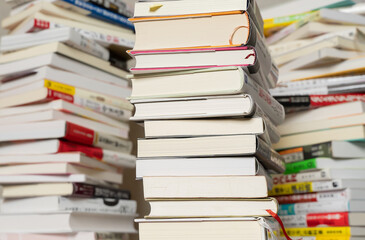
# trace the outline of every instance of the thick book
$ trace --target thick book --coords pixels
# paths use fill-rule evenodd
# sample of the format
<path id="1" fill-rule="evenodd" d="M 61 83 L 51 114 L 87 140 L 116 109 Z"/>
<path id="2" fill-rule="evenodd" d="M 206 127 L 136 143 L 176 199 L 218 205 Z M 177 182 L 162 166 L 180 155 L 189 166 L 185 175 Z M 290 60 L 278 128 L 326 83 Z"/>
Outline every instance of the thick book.
<path id="1" fill-rule="evenodd" d="M 50 233 L 50 234 L 27 233 L 4 233 L 0 234 L 0 239 L 3 240 L 59 240 L 122 240 L 125 238 L 126 234 L 120 233 L 111 233 L 89 232 L 78 232 L 76 233 L 64 233 L 54 234 Z"/>
<path id="2" fill-rule="evenodd" d="M 167 50 L 138 50 L 129 51 L 132 57 L 134 57 L 136 61 L 136 66 L 130 69 L 133 74 L 141 74 L 173 71 L 197 69 L 214 68 L 220 67 L 235 66 L 246 67 L 252 65 L 257 61 L 257 57 L 255 49 L 251 47 L 224 47 L 220 48 L 191 48 Z"/>
<path id="3" fill-rule="evenodd" d="M 312 213 L 324 213 L 337 211 L 342 212 L 364 212 L 365 208 L 363 204 L 365 200 L 349 200 L 345 201 L 322 202 L 293 203 L 295 204 L 280 204 L 278 212 L 279 215 L 298 215 Z"/>
<path id="4" fill-rule="evenodd" d="M 227 96 L 190 97 L 188 98 L 163 98 L 155 99 L 133 100 L 131 102 L 135 107 L 135 112 L 131 120 L 136 121 L 152 120 L 171 119 L 207 118 L 220 117 L 248 117 L 254 115 L 255 113 L 256 106 L 251 96 L 247 95 L 229 95 Z"/>
<path id="5" fill-rule="evenodd" d="M 314 227 L 312 228 L 286 228 L 287 234 L 291 236 L 296 237 L 316 236 L 316 239 L 322 239 L 319 237 L 331 237 L 335 237 L 335 239 L 338 239 L 338 237 L 344 237 L 347 239 L 352 239 L 350 240 L 357 239 L 356 237 L 359 237 L 359 239 L 363 238 L 364 235 L 365 237 L 365 228 L 363 227 Z"/>
<path id="6" fill-rule="evenodd" d="M 238 200 L 220 199 L 201 200 L 197 201 L 189 200 L 154 200 L 149 201 L 151 209 L 150 213 L 146 218 L 194 218 L 203 216 L 206 217 L 245 217 L 256 216 L 267 217 L 271 216 L 267 210 L 270 210 L 276 214 L 278 210 L 278 202 L 273 198 L 261 198 L 259 199 L 242 199 Z"/>
<path id="7" fill-rule="evenodd" d="M 54 121 L 50 121 L 27 123 L 1 125 L 0 130 L 3 134 L 0 135 L 0 142 L 27 140 L 37 140 L 55 138 L 61 138 L 73 142 L 88 145 L 92 145 L 111 150 L 123 152 L 126 147 L 130 147 L 130 142 L 124 139 L 123 139 L 95 131 L 63 120 L 58 120 Z"/>
<path id="8" fill-rule="evenodd" d="M 67 27 L 63 27 L 65 28 L 60 28 L 42 31 L 37 33 L 30 33 L 15 35 L 9 35 L 1 37 L 0 51 L 5 52 L 19 50 L 25 48 L 48 43 L 53 42 L 63 42 L 69 46 L 90 54 L 94 56 L 98 57 L 107 61 L 109 60 L 110 56 L 109 50 L 95 42 L 95 41 L 84 36 L 72 29 Z"/>
<path id="9" fill-rule="evenodd" d="M 365 132 L 364 125 L 356 125 L 347 127 L 337 128 L 326 130 L 302 133 L 291 135 L 281 137 L 280 141 L 272 146 L 275 149 L 284 149 L 320 143 L 333 140 L 341 140 L 352 141 L 361 140 L 365 138 Z"/>
<path id="10" fill-rule="evenodd" d="M 143 184 L 144 198 L 147 200 L 153 200 L 157 199 L 161 200 L 166 199 L 191 199 L 189 200 L 220 198 L 228 199 L 255 198 L 261 198 L 268 197 L 268 187 L 267 182 L 264 176 L 202 176 L 196 177 L 192 176 L 186 177 L 179 177 L 175 176 L 171 177 L 165 176 L 161 176 L 151 177 L 147 176 L 143 178 Z"/>
<path id="11" fill-rule="evenodd" d="M 304 227 L 302 228 L 313 227 L 317 227 L 326 226 L 331 227 L 354 226 L 363 226 L 361 219 L 365 217 L 364 213 L 360 213 L 338 212 L 331 212 L 329 213 L 311 213 L 307 214 L 295 215 L 281 216 L 281 219 L 287 228 L 297 228 Z"/>
<path id="12" fill-rule="evenodd" d="M 140 158 L 156 158 L 181 157 L 195 157 L 238 156 L 255 156 L 266 169 L 271 169 L 277 172 L 282 173 L 285 169 L 284 163 L 280 155 L 272 149 L 262 140 L 253 135 L 230 135 L 226 136 L 215 136 L 205 137 L 183 138 L 141 139 L 138 140 L 138 151 L 137 156 Z"/>
<path id="13" fill-rule="evenodd" d="M 353 168 L 326 168 L 318 170 L 316 169 L 309 169 L 309 171 L 302 171 L 298 173 L 286 174 L 273 174 L 272 177 L 275 184 L 283 184 L 297 182 L 306 182 L 319 181 L 337 179 L 364 179 L 365 170 L 362 168 Z"/>
<path id="14" fill-rule="evenodd" d="M 186 119 L 178 120 L 180 119 L 172 120 L 148 120 L 144 122 L 145 137 L 148 138 L 175 137 L 189 137 L 204 136 L 225 135 L 248 134 L 252 134 L 257 135 L 266 141 L 273 143 L 279 142 L 280 136 L 274 125 L 270 124 L 270 120 L 259 117 L 251 117 L 253 118 L 229 119 Z M 268 135 L 268 140 L 266 139 L 266 135 Z"/>
<path id="15" fill-rule="evenodd" d="M 123 199 L 130 199 L 131 196 L 129 191 L 120 189 L 90 184 L 70 182 L 50 183 L 47 182 L 43 183 L 21 184 L 9 185 L 4 186 L 3 193 L 3 197 L 11 199 L 19 198 L 20 199 L 32 197 L 53 196 L 64 196 L 78 198 L 100 198 Z"/>
<path id="16" fill-rule="evenodd" d="M 8 125 L 14 126 L 16 124 L 22 124 L 47 121 L 63 120 L 76 125 L 82 126 L 86 126 L 91 130 L 116 137 L 127 139 L 129 135 L 129 125 L 126 123 L 124 123 L 124 126 L 115 127 L 106 124 L 91 120 L 71 114 L 65 113 L 61 111 L 55 110 L 48 110 L 44 111 L 39 111 L 28 113 L 20 114 L 9 116 L 0 117 L 0 124 L 5 127 Z"/>
<path id="17" fill-rule="evenodd" d="M 226 47 L 233 46 L 251 45 L 256 46 L 255 42 L 260 34 L 247 12 L 237 11 L 229 11 L 227 12 L 219 12 L 196 14 L 189 15 L 189 19 L 186 19 L 186 15 L 165 16 L 147 17 L 139 17 L 130 19 L 134 24 L 136 31 L 136 42 L 133 50 L 139 50 L 173 48 L 215 47 L 222 46 Z M 186 33 L 189 33 L 189 38 L 186 38 Z M 152 27 L 155 31 L 149 31 Z M 214 22 L 214 27 L 211 26 Z"/>
<path id="18" fill-rule="evenodd" d="M 89 168 L 90 167 L 84 167 L 77 164 L 71 163 L 35 163 L 31 164 L 13 165 L 4 166 L 0 167 L 0 175 L 6 176 L 11 175 L 20 175 L 24 174 L 41 175 L 47 174 L 48 175 L 57 175 L 82 174 L 89 175 L 100 180 L 105 181 L 112 183 L 121 184 L 122 182 L 122 174 L 120 173 L 102 170 Z"/>
<path id="19" fill-rule="evenodd" d="M 283 122 L 284 116 L 284 108 L 262 87 L 245 73 L 241 67 L 227 67 L 225 68 L 213 68 L 198 70 L 180 71 L 175 73 L 171 73 L 150 75 L 133 75 L 132 82 L 133 87 L 131 95 L 131 99 L 141 99 L 162 98 L 179 97 L 210 96 L 238 94 L 249 94 L 268 116 L 274 124 L 279 124 Z"/>
<path id="20" fill-rule="evenodd" d="M 174 16 L 178 15 L 211 13 L 222 12 L 241 11 L 245 11 L 249 13 L 259 30 L 262 36 L 263 32 L 263 22 L 259 8 L 256 1 L 252 0 L 247 0 L 243 2 L 240 0 L 229 0 L 224 2 L 224 4 L 221 2 L 217 2 L 213 0 L 205 1 L 198 4 L 195 0 L 187 0 L 185 1 L 178 1 L 180 2 L 172 1 L 144 2 L 136 2 L 134 12 L 134 17 L 137 18 L 143 17 Z"/>
<path id="21" fill-rule="evenodd" d="M 342 190 L 330 191 L 313 193 L 299 194 L 292 195 L 278 196 L 276 197 L 277 201 L 281 204 L 292 204 L 296 203 L 315 202 L 334 202 L 338 201 L 359 200 L 365 200 L 365 190 L 363 189 L 348 189 Z"/>
<path id="22" fill-rule="evenodd" d="M 123 152 L 119 151 L 114 151 L 96 147 L 92 147 L 85 145 L 62 140 L 58 139 L 52 139 L 50 140 L 45 140 L 22 142 L 18 143 L 14 142 L 9 143 L 1 144 L 0 153 L 0 158 L 5 160 L 7 158 L 21 159 L 21 156 L 27 155 L 29 158 L 36 159 L 36 157 L 40 157 L 44 156 L 45 159 L 47 155 L 51 160 L 53 156 L 57 159 L 57 156 L 63 156 L 74 155 L 70 153 L 81 154 L 85 154 L 87 157 L 96 159 L 115 166 L 124 167 L 135 167 L 135 158 L 133 155 L 129 155 L 132 149 L 132 144 L 126 145 Z M 27 157 L 23 159 L 26 161 Z M 2 161 L 0 164 L 4 164 Z"/>
<path id="23" fill-rule="evenodd" d="M 42 87 L 52 87 L 48 83 L 49 81 L 67 85 L 106 95 L 110 95 L 116 98 L 124 98 L 129 97 L 131 93 L 131 89 L 128 87 L 123 87 L 103 82 L 100 82 L 91 78 L 84 77 L 84 76 L 61 70 L 56 69 L 51 67 L 46 66 L 34 70 L 34 74 L 16 79 L 12 81 L 4 82 L 1 86 L 1 90 L 0 97 L 6 97 L 15 95 L 38 89 Z M 73 92 L 71 89 L 69 92 Z"/>
<path id="24" fill-rule="evenodd" d="M 307 182 L 291 183 L 274 185 L 273 189 L 269 191 L 269 195 L 273 196 L 277 196 L 294 194 L 309 193 L 316 192 L 331 191 L 344 189 L 349 188 L 353 188 L 364 189 L 365 179 L 335 179 L 337 180 Z"/>
<path id="25" fill-rule="evenodd" d="M 46 54 L 56 53 L 80 62 L 95 68 L 99 70 L 104 71 L 110 74 L 126 79 L 128 74 L 127 72 L 111 65 L 110 61 L 106 61 L 99 58 L 83 52 L 59 42 L 53 42 L 55 43 L 50 43 L 36 46 L 9 53 L 3 54 L 0 61 L 0 64 L 8 63 L 21 60 L 28 59 Z"/>
<path id="26" fill-rule="evenodd" d="M 296 173 L 303 171 L 310 170 L 314 170 L 330 168 L 345 169 L 350 169 L 354 166 L 358 167 L 356 168 L 359 168 L 354 170 L 358 170 L 362 168 L 365 168 L 365 164 L 362 158 L 354 159 L 345 159 L 321 158 L 314 158 L 306 160 L 297 162 L 289 163 L 286 164 L 286 172 L 287 174 Z"/>
<path id="27" fill-rule="evenodd" d="M 44 197 L 39 197 L 16 199 L 4 199 L 0 208 L 0 213 L 5 214 L 46 213 L 53 213 L 69 211 L 76 212 L 82 212 L 99 213 L 110 214 L 131 215 L 136 214 L 137 205 L 135 200 L 131 200 L 104 198 L 105 199 L 97 198 L 78 198 L 55 196 L 46 196 Z"/>
<path id="28" fill-rule="evenodd" d="M 96 26 L 92 26 L 60 18 L 48 16 L 40 13 L 36 13 L 35 15 L 26 19 L 9 33 L 13 35 L 28 33 L 32 33 L 49 29 L 64 27 L 70 27 L 75 31 L 87 37 L 87 38 L 92 39 L 103 46 L 110 48 L 121 50 L 125 50 L 127 48 L 132 48 L 134 44 L 134 34 L 125 34 L 107 29 L 100 28 Z"/>
<path id="29" fill-rule="evenodd" d="M 133 221 L 136 215 L 124 216 L 126 215 L 110 214 L 84 213 L 76 212 L 63 212 L 65 213 L 41 214 L 5 214 L 0 216 L 0 223 L 2 227 L 0 231 L 2 233 L 17 233 L 21 232 L 34 233 L 52 233 L 56 232 L 61 233 L 72 233 L 81 231 L 90 232 L 105 232 L 128 233 L 136 233 Z"/>
<path id="30" fill-rule="evenodd" d="M 321 158 L 325 157 L 330 158 L 361 158 L 365 157 L 365 143 L 361 141 L 347 142 L 349 141 L 328 141 L 330 142 L 325 142 L 317 144 L 310 145 L 306 145 L 301 147 L 295 148 L 291 148 L 277 152 L 284 158 L 285 163 L 297 162 L 309 159 L 316 158 Z"/>
<path id="31" fill-rule="evenodd" d="M 262 220 L 256 217 L 244 218 L 241 217 L 232 219 L 228 217 L 224 218 L 218 218 L 197 218 L 175 219 L 137 219 L 136 221 L 139 226 L 139 236 L 141 240 L 151 240 L 156 239 L 158 235 L 161 238 L 168 238 L 175 239 L 179 238 L 182 240 L 210 240 L 214 238 L 222 239 L 232 235 L 232 238 L 241 239 L 245 238 L 246 239 L 264 240 L 268 238 L 268 230 L 259 222 L 263 220 L 267 225 L 268 223 L 264 217 Z"/>

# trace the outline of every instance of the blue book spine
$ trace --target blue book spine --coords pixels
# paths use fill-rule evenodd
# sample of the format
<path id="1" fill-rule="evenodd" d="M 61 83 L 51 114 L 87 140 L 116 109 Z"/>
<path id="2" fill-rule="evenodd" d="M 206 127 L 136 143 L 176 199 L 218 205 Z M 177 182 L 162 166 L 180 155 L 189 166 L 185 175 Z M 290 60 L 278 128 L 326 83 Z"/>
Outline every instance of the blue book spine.
<path id="1" fill-rule="evenodd" d="M 107 21 L 111 23 L 117 24 L 129 29 L 134 30 L 134 25 L 127 18 L 123 16 L 97 6 L 91 3 L 80 0 L 61 0 L 63 1 L 71 4 L 91 12 L 92 13 L 88 15 L 90 16 L 104 21 Z"/>
<path id="2" fill-rule="evenodd" d="M 278 212 L 278 215 L 293 215 L 297 214 L 295 212 L 295 204 L 280 204 Z"/>

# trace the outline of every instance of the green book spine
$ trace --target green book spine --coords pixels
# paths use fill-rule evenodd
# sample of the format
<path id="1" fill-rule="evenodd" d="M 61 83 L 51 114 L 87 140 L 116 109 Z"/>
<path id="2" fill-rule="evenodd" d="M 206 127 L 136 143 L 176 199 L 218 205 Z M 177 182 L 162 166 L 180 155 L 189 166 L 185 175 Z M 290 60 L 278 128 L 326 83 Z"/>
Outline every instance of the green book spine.
<path id="1" fill-rule="evenodd" d="M 303 170 L 314 169 L 316 168 L 316 158 L 312 158 L 314 159 L 310 159 L 298 162 L 291 163 L 287 163 L 286 165 L 286 169 L 285 174 L 288 174 L 297 173 Z"/>

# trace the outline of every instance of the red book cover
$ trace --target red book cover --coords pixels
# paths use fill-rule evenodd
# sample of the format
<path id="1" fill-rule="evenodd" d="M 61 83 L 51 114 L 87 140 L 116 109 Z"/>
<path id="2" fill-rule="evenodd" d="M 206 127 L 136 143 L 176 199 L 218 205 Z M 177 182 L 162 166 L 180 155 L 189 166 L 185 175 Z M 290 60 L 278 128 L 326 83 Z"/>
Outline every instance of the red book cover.
<path id="1" fill-rule="evenodd" d="M 336 104 L 349 102 L 360 101 L 365 101 L 365 94 L 363 93 L 349 93 L 347 94 L 339 94 L 319 95 L 310 95 L 310 103 L 311 107 L 318 107 Z"/>
<path id="2" fill-rule="evenodd" d="M 346 212 L 335 212 L 333 213 L 325 213 L 309 214 L 306 216 L 307 226 L 310 227 L 317 227 L 321 225 L 324 225 L 334 227 L 345 226 L 349 226 L 349 222 L 348 213 Z"/>
<path id="3" fill-rule="evenodd" d="M 60 139 L 59 144 L 58 153 L 69 152 L 80 152 L 85 154 L 86 156 L 100 160 L 103 158 L 103 151 L 101 148 L 95 147 L 90 147 L 85 145 L 77 144 L 71 142 L 61 141 Z"/>
<path id="4" fill-rule="evenodd" d="M 92 145 L 94 143 L 95 135 L 96 135 L 94 131 L 90 129 L 74 124 L 67 122 L 66 131 L 64 138 L 72 142 L 75 142 L 88 145 Z"/>

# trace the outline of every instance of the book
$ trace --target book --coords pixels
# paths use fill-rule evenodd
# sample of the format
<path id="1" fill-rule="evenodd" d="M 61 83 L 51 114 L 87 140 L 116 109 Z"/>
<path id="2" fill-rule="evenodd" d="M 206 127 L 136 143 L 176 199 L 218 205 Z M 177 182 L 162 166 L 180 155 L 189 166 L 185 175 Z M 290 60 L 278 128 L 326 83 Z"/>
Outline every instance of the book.
<path id="1" fill-rule="evenodd" d="M 340 141 L 331 141 L 327 142 L 317 144 L 308 145 L 296 148 L 292 148 L 284 150 L 277 152 L 283 157 L 285 162 L 288 163 L 292 162 L 296 162 L 313 158 L 323 157 L 332 158 L 361 158 L 365 157 L 364 147 L 365 149 L 365 143 L 360 141 L 356 142 Z"/>
<path id="2" fill-rule="evenodd" d="M 313 144 L 317 144 L 323 142 L 334 140 L 347 140 L 345 141 L 361 140 L 365 138 L 364 125 L 355 125 L 357 126 L 352 126 L 340 128 L 336 128 L 327 130 L 317 131 L 285 136 L 281 137 L 280 141 L 272 146 L 273 148 L 278 150 L 296 147 Z"/>
<path id="3" fill-rule="evenodd" d="M 30 140 L 60 138 L 73 142 L 88 145 L 92 145 L 111 150 L 123 152 L 125 148 L 130 146 L 130 142 L 123 139 L 98 132 L 63 120 L 58 120 L 54 121 L 49 121 L 28 123 L 24 123 L 3 125 L 0 127 L 0 131 L 3 133 L 0 138 L 0 142 L 26 140 Z"/>
<path id="4" fill-rule="evenodd" d="M 2 83 L 0 90 L 0 97 L 4 97 L 19 94 L 39 88 L 44 87 L 53 87 L 47 82 L 55 82 L 59 84 L 63 84 L 68 85 L 74 87 L 81 88 L 86 90 L 100 93 L 106 95 L 110 95 L 116 98 L 125 98 L 131 95 L 131 89 L 128 87 L 122 87 L 110 84 L 104 82 L 100 82 L 91 78 L 87 78 L 76 74 L 46 66 L 36 69 L 34 74 L 20 78 L 10 81 Z M 67 92 L 73 92 L 72 89 Z"/>
<path id="5" fill-rule="evenodd" d="M 186 15 L 163 16 L 145 17 L 139 17 L 130 19 L 134 24 L 136 31 L 136 40 L 134 50 L 167 49 L 203 47 L 223 47 L 249 45 L 257 46 L 255 45 L 257 38 L 260 34 L 254 22 L 250 18 L 248 12 L 236 10 L 235 11 L 206 13 L 198 14 L 188 14 L 189 19 L 186 19 Z M 184 37 L 187 32 L 189 33 L 189 39 Z M 148 29 L 154 29 L 155 31 L 148 31 Z M 245 5 L 241 3 L 241 8 Z M 212 27 L 211 23 L 214 23 L 214 27 Z M 174 3 L 175 5 L 182 3 Z"/>
<path id="6" fill-rule="evenodd" d="M 341 212 L 363 212 L 364 210 L 363 204 L 365 200 L 349 200 L 347 201 L 324 202 L 310 202 L 304 203 L 284 204 L 280 204 L 278 214 L 281 215 L 301 215 L 311 213 L 327 213 L 336 211 Z"/>
<path id="7" fill-rule="evenodd" d="M 252 217 L 254 218 L 234 218 L 234 220 L 231 218 L 197 218 L 175 219 L 136 219 L 139 225 L 140 237 L 141 240 L 151 240 L 157 238 L 155 236 L 176 238 L 179 237 L 183 240 L 206 240 L 214 238 L 214 237 L 223 238 L 228 235 L 235 236 L 233 237 L 241 238 L 250 236 L 250 239 L 258 239 L 263 240 L 267 238 L 267 230 L 260 223 L 258 218 Z M 169 232 L 165 230 L 169 228 Z"/>
<path id="8" fill-rule="evenodd" d="M 22 184 L 8 185 L 4 186 L 3 193 L 3 197 L 7 199 L 14 199 L 18 198 L 20 199 L 32 197 L 53 196 L 65 196 L 77 198 L 97 198 L 126 199 L 130 199 L 131 196 L 129 191 L 123 190 L 121 189 L 108 187 L 89 184 L 70 182 L 60 182 L 50 183 L 46 182 L 44 183 Z"/>
<path id="9" fill-rule="evenodd" d="M 288 234 L 292 236 L 323 236 L 330 237 L 332 236 L 337 238 L 339 236 L 353 239 L 353 237 L 359 236 L 363 236 L 365 235 L 364 228 L 362 227 L 315 227 L 311 228 L 288 228 L 286 229 L 287 233 Z"/>
<path id="10" fill-rule="evenodd" d="M 76 212 L 104 213 L 115 214 L 128 215 L 132 215 L 136 213 L 136 201 L 132 200 L 117 199 L 103 198 L 105 199 L 97 198 L 75 198 L 55 196 L 47 196 L 43 197 L 39 197 L 18 199 L 5 199 L 2 204 L 0 211 L 3 214 L 47 213 L 53 213 L 69 211 Z"/>
<path id="11" fill-rule="evenodd" d="M 343 168 L 344 169 L 338 168 L 325 168 L 320 170 L 314 169 L 307 171 L 302 171 L 298 173 L 294 173 L 282 175 L 278 174 L 273 174 L 272 177 L 275 184 L 282 184 L 294 182 L 298 182 L 319 181 L 337 179 L 364 179 L 363 175 L 365 171 L 363 169 Z"/>
<path id="12" fill-rule="evenodd" d="M 191 0 L 178 2 L 166 1 L 161 1 L 153 3 L 149 2 L 136 2 L 134 10 L 134 18 L 145 17 L 171 16 L 191 14 L 213 13 L 220 12 L 228 12 L 240 10 L 241 11 L 245 11 L 249 13 L 259 30 L 262 36 L 263 30 L 263 22 L 260 11 L 257 5 L 256 1 L 248 0 L 243 2 L 236 0 L 230 0 L 225 2 L 225 4 L 215 2 L 211 0 L 203 2 L 199 4 Z"/>
<path id="13" fill-rule="evenodd" d="M 269 93 L 245 73 L 241 67 L 227 67 L 225 68 L 213 68 L 198 70 L 183 71 L 179 72 L 153 75 L 135 75 L 132 79 L 132 83 L 133 87 L 131 95 L 131 99 L 143 99 L 160 98 L 181 97 L 229 95 L 236 94 L 248 94 L 253 97 L 255 101 L 260 107 L 275 124 L 282 122 L 284 118 L 284 109 Z M 163 86 L 158 88 L 155 86 Z"/>
<path id="14" fill-rule="evenodd" d="M 200 97 L 178 98 L 170 98 L 143 100 L 132 100 L 131 102 L 135 107 L 135 111 L 134 116 L 130 118 L 132 121 L 136 121 L 162 119 L 177 119 L 198 118 L 238 116 L 244 117 L 245 116 L 252 116 L 255 112 L 255 105 L 252 99 L 249 95 L 230 95 L 228 96 L 216 96 Z M 229 109 L 227 109 L 229 105 Z"/>
<path id="15" fill-rule="evenodd" d="M 283 172 L 285 169 L 283 161 L 279 154 L 270 148 L 270 146 L 265 143 L 254 135 L 234 135 L 230 136 L 218 136 L 206 137 L 184 138 L 173 138 L 151 139 L 138 139 L 138 147 L 137 154 L 139 158 L 155 158 L 160 157 L 164 158 L 171 157 L 195 157 L 238 156 L 250 156 L 255 155 L 263 166 L 267 169 L 271 169 L 277 172 Z"/>
<path id="16" fill-rule="evenodd" d="M 23 124 L 35 122 L 51 121 L 56 120 L 63 120 L 70 123 L 81 126 L 86 126 L 93 131 L 102 133 L 110 135 L 116 137 L 123 138 L 127 139 L 129 134 L 129 125 L 126 123 L 122 126 L 115 127 L 102 123 L 91 120 L 81 117 L 55 110 L 47 110 L 45 111 L 37 111 L 29 113 L 19 114 L 11 116 L 4 116 L 0 117 L 0 122 L 4 127 L 9 126 L 13 126 L 16 124 Z"/>
<path id="17" fill-rule="evenodd" d="M 269 195 L 275 196 L 304 193 L 318 192 L 338 190 L 348 188 L 353 188 L 364 189 L 364 185 L 365 179 L 334 179 L 336 180 L 324 181 L 304 182 L 281 184 L 274 185 L 273 189 L 269 191 Z"/>
<path id="18" fill-rule="evenodd" d="M 5 233 L 26 233 L 70 233 L 82 231 L 89 232 L 97 231 L 100 232 L 134 233 L 136 232 L 133 221 L 134 215 L 127 216 L 114 214 L 79 213 L 73 212 L 68 212 L 64 213 L 44 214 L 28 214 L 0 215 L 0 223 L 3 227 L 0 232 Z"/>
<path id="19" fill-rule="evenodd" d="M 263 216 L 272 216 L 265 210 L 272 210 L 275 214 L 278 210 L 278 202 L 273 198 L 260 198 L 262 199 L 228 200 L 227 199 L 221 200 L 202 200 L 198 201 L 188 200 L 178 200 L 174 201 L 166 200 L 154 200 L 149 202 L 151 209 L 150 214 L 145 218 L 177 218 L 208 217 L 215 217 L 219 216 L 223 217 L 227 216 L 234 217 Z"/>
<path id="20" fill-rule="evenodd" d="M 6 233 L 0 234 L 0 239 L 3 240 L 11 240 L 9 239 L 16 240 L 124 240 L 126 237 L 126 235 L 122 233 L 109 233 L 87 232 L 76 232 L 78 233 L 52 234 L 48 234 L 26 233 Z"/>
<path id="21" fill-rule="evenodd" d="M 205 119 L 161 120 L 150 120 L 144 121 L 145 138 L 172 137 L 206 136 L 221 135 L 250 134 L 258 135 L 264 139 L 265 131 L 269 136 L 269 140 L 273 143 L 278 142 L 280 136 L 273 124 L 267 124 L 265 123 L 271 120 L 265 120 L 260 117 L 252 117 L 254 118 L 232 119 Z"/>
<path id="22" fill-rule="evenodd" d="M 0 159 L 3 155 L 4 158 L 9 157 L 14 157 L 14 162 L 17 158 L 15 156 L 20 155 L 18 159 L 21 159 L 21 155 L 26 155 L 29 157 L 33 156 L 34 157 L 48 156 L 50 159 L 54 156 L 62 156 L 61 152 L 62 153 L 68 153 L 64 156 L 72 155 L 71 152 L 74 152 L 78 154 L 82 153 L 91 158 L 94 158 L 99 160 L 116 166 L 125 167 L 135 167 L 135 157 L 132 155 L 130 155 L 132 144 L 130 143 L 126 145 L 123 152 L 117 151 L 108 150 L 101 148 L 95 147 L 91 147 L 84 145 L 57 139 L 46 140 L 32 141 L 16 143 L 6 143 L 0 145 Z M 50 157 L 49 154 L 53 154 Z"/>
<path id="23" fill-rule="evenodd" d="M 105 22 L 105 21 L 83 15 L 77 12 L 74 12 L 57 6 L 49 2 L 43 1 L 45 2 L 40 2 L 33 5 L 21 12 L 17 14 L 10 16 L 6 18 L 2 21 L 2 27 L 6 29 L 12 29 L 25 19 L 37 13 L 37 12 L 44 13 L 48 15 L 53 16 L 60 17 L 71 21 L 85 23 L 89 23 L 96 26 L 104 28 L 122 32 L 127 33 L 133 33 L 133 28 L 132 23 L 127 23 L 128 22 L 125 17 L 120 16 L 120 19 L 123 18 L 128 25 L 132 27 L 126 28 L 122 28 L 113 24 Z M 112 15 L 118 15 L 110 12 L 109 16 Z M 104 13 L 108 12 L 104 9 Z M 81 11 L 84 13 L 87 11 Z"/>
<path id="24" fill-rule="evenodd" d="M 117 77 L 121 77 L 125 79 L 127 75 L 127 72 L 121 69 L 117 68 L 113 66 L 109 62 L 96 57 L 65 45 L 66 44 L 56 42 L 54 43 L 50 43 L 36 46 L 28 48 L 14 52 L 3 54 L 0 61 L 0 64 L 8 63 L 11 62 L 25 59 L 35 57 L 46 54 L 51 53 L 57 53 L 64 56 L 83 63 L 95 68 L 117 76 Z"/>
<path id="25" fill-rule="evenodd" d="M 120 166 L 113 166 L 109 164 L 105 164 L 108 162 L 103 162 L 99 160 L 82 155 L 84 154 L 78 153 L 55 154 L 39 155 L 29 155 L 20 152 L 18 155 L 4 155 L 0 156 L 1 161 L 0 166 L 1 167 L 8 165 L 24 164 L 53 163 L 60 163 L 58 162 L 66 163 L 75 164 L 86 167 L 96 169 L 108 171 L 116 173 L 120 171 Z"/>
<path id="26" fill-rule="evenodd" d="M 302 171 L 308 170 L 312 170 L 326 168 L 351 168 L 351 166 L 357 166 L 361 168 L 364 166 L 362 162 L 363 160 L 362 158 L 356 159 L 346 159 L 344 160 L 328 158 L 314 158 L 310 159 L 297 162 L 289 163 L 286 164 L 286 172 L 289 173 L 296 173 Z"/>
<path id="27" fill-rule="evenodd" d="M 32 33 L 49 29 L 64 27 L 70 27 L 75 31 L 89 38 L 94 40 L 103 46 L 111 48 L 117 50 L 124 50 L 127 48 L 132 48 L 134 44 L 134 35 L 122 33 L 108 29 L 98 28 L 100 27 L 86 25 L 79 22 L 69 21 L 66 19 L 59 18 L 42 14 L 41 13 L 37 13 L 32 16 L 26 19 L 10 32 L 12 36 L 13 35 L 28 33 Z"/>
<path id="28" fill-rule="evenodd" d="M 358 57 L 362 56 L 362 52 L 344 50 L 333 48 L 323 48 L 314 52 L 297 58 L 293 60 L 282 66 L 281 66 L 280 70 L 284 72 L 292 70 L 305 69 L 319 66 L 324 65 L 329 66 L 327 65 L 332 64 Z"/>
<path id="29" fill-rule="evenodd" d="M 49 175 L 50 174 L 61 174 L 65 175 L 72 174 L 84 174 L 92 176 L 101 180 L 106 181 L 113 183 L 122 184 L 122 175 L 119 173 L 96 169 L 92 169 L 88 167 L 84 167 L 76 164 L 70 163 L 34 163 L 32 164 L 26 164 L 18 165 L 4 166 L 0 167 L 0 175 L 12 175 L 31 174 L 38 175 L 45 174 Z"/>
<path id="30" fill-rule="evenodd" d="M 63 42 L 71 47 L 75 48 L 81 51 L 85 52 L 102 59 L 108 61 L 110 57 L 109 50 L 95 42 L 94 40 L 87 38 L 70 28 L 66 27 L 62 28 L 59 28 L 47 30 L 36 33 L 28 33 L 16 35 L 9 35 L 1 37 L 0 52 L 6 52 L 23 49 L 29 47 L 52 42 Z"/>
<path id="31" fill-rule="evenodd" d="M 334 202 L 338 201 L 361 200 L 365 200 L 365 190 L 363 189 L 350 189 L 348 188 L 344 190 L 329 191 L 312 193 L 300 194 L 288 195 L 282 196 L 278 196 L 276 197 L 277 201 L 281 204 L 292 204 L 296 203 L 315 202 Z"/>
<path id="32" fill-rule="evenodd" d="M 99 81 L 123 87 L 128 87 L 129 82 L 126 78 L 127 74 L 125 77 L 118 76 L 99 70 L 81 62 L 72 59 L 56 53 L 50 53 L 48 54 L 44 54 L 37 56 L 18 60 L 7 63 L 0 64 L 0 79 L 5 82 L 11 80 L 33 73 L 35 69 L 47 66 L 69 72 L 89 78 L 95 79 Z"/>
<path id="33" fill-rule="evenodd" d="M 294 215 L 282 216 L 281 218 L 285 226 L 289 228 L 297 228 L 301 227 L 305 228 L 310 227 L 317 227 L 326 226 L 331 227 L 354 226 L 362 226 L 360 219 L 365 216 L 363 213 L 359 213 L 337 212 L 332 213 L 315 213 L 299 215 Z"/>
<path id="34" fill-rule="evenodd" d="M 188 199 L 192 200 L 197 199 L 209 199 L 213 198 L 234 199 L 238 199 L 261 198 L 268 197 L 267 186 L 266 180 L 264 176 L 210 176 L 198 177 L 190 176 L 186 177 L 184 176 L 180 177 L 174 176 L 173 177 L 157 176 L 153 177 L 145 176 L 143 179 L 144 197 L 146 200 L 167 199 L 169 200 L 174 199 Z"/>
<path id="35" fill-rule="evenodd" d="M 216 67 L 235 66 L 239 66 L 243 67 L 253 65 L 256 61 L 256 53 L 254 49 L 250 47 L 235 47 L 231 48 L 202 48 L 167 50 L 162 50 L 128 51 L 136 60 L 136 66 L 130 69 L 132 73 L 136 74 L 183 70 L 198 69 Z"/>

